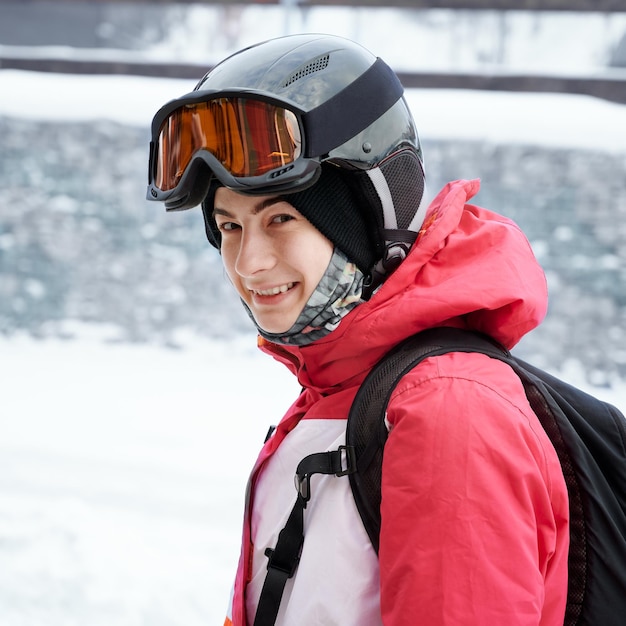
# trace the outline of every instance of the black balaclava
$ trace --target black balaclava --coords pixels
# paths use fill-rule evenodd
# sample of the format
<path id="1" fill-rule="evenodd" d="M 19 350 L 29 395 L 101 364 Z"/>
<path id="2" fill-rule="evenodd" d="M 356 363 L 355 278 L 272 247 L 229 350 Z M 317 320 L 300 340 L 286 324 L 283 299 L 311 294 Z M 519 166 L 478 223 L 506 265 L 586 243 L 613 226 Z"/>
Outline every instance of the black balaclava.
<path id="1" fill-rule="evenodd" d="M 325 273 L 293 326 L 284 333 L 268 333 L 257 324 L 252 313 L 244 303 L 244 307 L 262 337 L 274 343 L 289 345 L 307 345 L 333 331 L 344 316 L 363 301 L 363 290 L 366 278 L 378 259 L 379 246 L 370 233 L 377 233 L 378 229 L 368 227 L 351 187 L 337 167 L 322 165 L 322 172 L 315 184 L 300 192 L 280 195 L 308 219 L 318 230 L 334 244 L 334 252 Z M 215 178 L 202 205 L 207 237 L 210 243 L 219 249 L 221 245 L 221 236 L 213 216 L 215 192 L 222 184 Z"/>
<path id="2" fill-rule="evenodd" d="M 340 170 L 335 166 L 327 164 L 321 166 L 321 175 L 313 185 L 299 192 L 280 195 L 309 220 L 312 224 L 353 262 L 367 276 L 381 255 L 381 244 L 378 228 L 370 224 L 363 212 L 351 185 L 351 174 Z M 206 197 L 202 204 L 207 237 L 210 243 L 219 249 L 221 244 L 221 236 L 212 214 L 215 194 L 221 183 L 214 178 Z"/>

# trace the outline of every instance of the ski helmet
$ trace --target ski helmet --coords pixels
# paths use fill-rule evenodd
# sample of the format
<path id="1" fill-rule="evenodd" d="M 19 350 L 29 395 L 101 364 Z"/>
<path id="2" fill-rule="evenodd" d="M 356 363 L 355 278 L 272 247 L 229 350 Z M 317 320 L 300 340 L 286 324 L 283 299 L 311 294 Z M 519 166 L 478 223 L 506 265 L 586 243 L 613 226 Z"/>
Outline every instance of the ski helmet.
<path id="1" fill-rule="evenodd" d="M 351 40 L 329 35 L 304 34 L 276 38 L 247 48 L 228 57 L 206 74 L 191 93 L 168 103 L 158 111 L 153 120 L 147 199 L 163 201 L 167 210 L 185 210 L 202 203 L 210 242 L 219 247 L 219 234 L 212 225 L 212 197 L 217 184 L 242 193 L 259 195 L 278 194 L 296 198 L 319 180 L 323 169 L 333 168 L 353 191 L 363 219 L 371 233 L 378 268 L 369 273 L 389 274 L 406 255 L 424 219 L 420 207 L 424 193 L 423 157 L 417 131 L 396 74 L 379 58 Z M 314 209 L 302 213 L 333 241 L 321 224 L 327 220 Z"/>

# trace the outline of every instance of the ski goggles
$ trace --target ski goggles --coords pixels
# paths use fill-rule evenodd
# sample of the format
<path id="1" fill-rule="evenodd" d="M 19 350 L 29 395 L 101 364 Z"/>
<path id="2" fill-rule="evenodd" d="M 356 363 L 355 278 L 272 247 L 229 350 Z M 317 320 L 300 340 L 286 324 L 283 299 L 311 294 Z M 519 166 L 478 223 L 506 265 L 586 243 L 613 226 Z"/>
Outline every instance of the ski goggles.
<path id="1" fill-rule="evenodd" d="M 155 118 L 151 148 L 150 179 L 149 195 L 156 200 L 172 201 L 183 200 L 192 190 L 187 187 L 195 182 L 184 180 L 186 174 L 194 174 L 189 167 L 198 156 L 222 182 L 229 187 L 246 189 L 269 186 L 282 175 L 294 169 L 302 154 L 303 136 L 300 112 L 270 99 L 239 94 L 230 96 L 220 92 L 214 98 L 196 94 L 178 101 L 172 110 L 162 109 Z M 297 175 L 304 176 L 306 168 L 299 167 Z"/>
<path id="2" fill-rule="evenodd" d="M 288 103 L 262 93 L 250 91 L 195 91 L 162 107 L 153 118 L 147 199 L 165 202 L 167 210 L 187 209 L 199 204 L 206 194 L 212 176 L 217 177 L 222 184 L 237 191 L 258 194 L 292 191 L 314 180 L 318 172 L 322 156 L 352 137 L 372 123 L 400 98 L 403 90 L 394 73 L 379 58 L 364 74 L 336 95 L 312 110 L 306 112 Z M 391 88 L 379 91 L 381 76 Z"/>

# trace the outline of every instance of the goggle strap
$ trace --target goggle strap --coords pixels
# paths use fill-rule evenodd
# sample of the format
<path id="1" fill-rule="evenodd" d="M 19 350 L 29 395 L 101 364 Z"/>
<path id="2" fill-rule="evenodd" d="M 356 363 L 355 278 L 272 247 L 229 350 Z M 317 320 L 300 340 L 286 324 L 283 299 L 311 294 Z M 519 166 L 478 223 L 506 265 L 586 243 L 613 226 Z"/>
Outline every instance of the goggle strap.
<path id="1" fill-rule="evenodd" d="M 306 135 L 306 157 L 318 157 L 326 154 L 347 141 L 369 126 L 394 105 L 403 94 L 403 87 L 395 73 L 382 59 L 378 58 L 365 72 L 349 85 L 327 101 L 303 115 L 303 129 L 315 129 L 312 136 Z"/>

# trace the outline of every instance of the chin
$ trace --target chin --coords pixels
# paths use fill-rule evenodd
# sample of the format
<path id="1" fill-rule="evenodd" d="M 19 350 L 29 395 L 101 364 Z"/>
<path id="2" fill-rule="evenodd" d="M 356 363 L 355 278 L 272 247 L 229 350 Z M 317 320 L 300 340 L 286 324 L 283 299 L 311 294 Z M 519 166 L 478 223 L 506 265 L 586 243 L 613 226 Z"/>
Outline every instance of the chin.
<path id="1" fill-rule="evenodd" d="M 296 322 L 299 316 L 300 312 L 297 307 L 281 307 L 269 307 L 265 306 L 257 307 L 254 302 L 250 302 L 248 305 L 257 326 L 265 332 L 272 334 L 283 334 L 289 331 Z"/>
<path id="2" fill-rule="evenodd" d="M 286 334 L 293 326 L 297 319 L 284 321 L 280 321 L 264 319 L 254 316 L 257 326 L 265 332 L 271 334 Z"/>
<path id="3" fill-rule="evenodd" d="M 282 326 L 263 325 L 257 322 L 258 327 L 260 328 L 265 332 L 269 334 L 279 335 L 287 333 L 291 328 L 291 326 L 286 327 Z"/>

